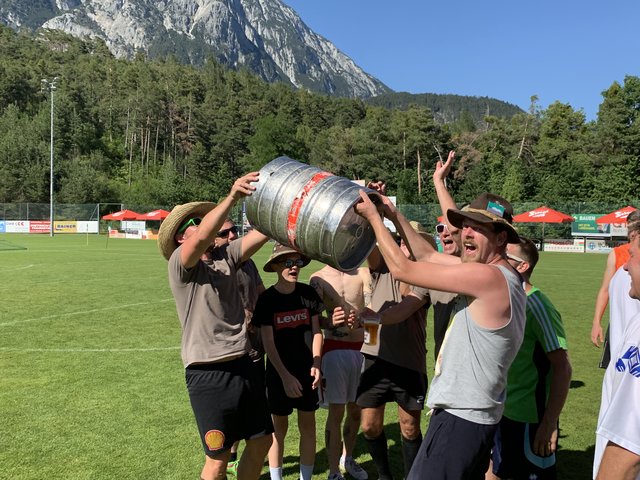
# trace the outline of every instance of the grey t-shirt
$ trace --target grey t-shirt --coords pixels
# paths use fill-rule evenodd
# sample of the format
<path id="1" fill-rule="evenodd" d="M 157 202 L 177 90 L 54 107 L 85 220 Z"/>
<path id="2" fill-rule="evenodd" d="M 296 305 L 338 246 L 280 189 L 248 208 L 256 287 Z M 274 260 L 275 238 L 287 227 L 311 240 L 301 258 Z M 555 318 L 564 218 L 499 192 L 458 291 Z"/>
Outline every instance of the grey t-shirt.
<path id="1" fill-rule="evenodd" d="M 245 262 L 243 262 L 237 272 L 237 278 L 239 290 L 243 305 L 246 310 L 253 312 L 259 295 L 258 292 L 258 287 L 263 284 L 257 268 L 253 260 L 249 259 Z"/>
<path id="2" fill-rule="evenodd" d="M 442 408 L 452 414 L 475 423 L 491 425 L 498 423 L 503 413 L 506 393 L 506 381 L 509 368 L 521 345 L 524 332 L 526 295 L 520 278 L 504 266 L 498 266 L 508 285 L 511 308 L 511 318 L 508 324 L 498 329 L 489 329 L 478 326 L 471 316 L 469 310 L 469 298 L 461 295 L 457 298 L 454 308 L 454 316 L 441 349 L 436 366 L 436 373 L 432 380 L 426 404 L 432 408 Z"/>
<path id="3" fill-rule="evenodd" d="M 241 241 L 234 241 L 226 246 L 214 249 L 212 253 L 212 263 L 206 263 L 201 260 L 191 269 L 185 269 L 180 260 L 180 246 L 174 251 L 168 262 L 169 283 L 175 299 L 178 316 L 182 327 L 182 359 L 185 366 L 195 363 L 210 363 L 224 361 L 238 356 L 248 351 L 248 344 L 243 305 L 240 297 L 236 274 L 241 258 Z"/>
<path id="4" fill-rule="evenodd" d="M 375 356 L 393 364 L 426 374 L 426 307 L 421 307 L 404 321 L 397 324 L 380 326 L 379 335 L 379 342 L 374 346 L 363 344 L 362 353 Z M 372 271 L 372 295 L 370 307 L 374 311 L 379 312 L 402 301 L 402 295 L 400 289 L 400 282 L 394 279 L 385 266 L 379 272 Z M 428 298 L 428 290 L 418 287 L 411 287 L 411 292 L 420 299 Z"/>

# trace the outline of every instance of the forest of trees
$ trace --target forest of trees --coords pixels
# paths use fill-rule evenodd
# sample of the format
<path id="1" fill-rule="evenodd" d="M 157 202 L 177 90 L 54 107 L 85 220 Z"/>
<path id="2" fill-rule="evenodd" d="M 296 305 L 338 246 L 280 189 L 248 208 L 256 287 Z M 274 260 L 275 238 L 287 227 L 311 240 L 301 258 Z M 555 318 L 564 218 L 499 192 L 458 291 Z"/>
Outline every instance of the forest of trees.
<path id="1" fill-rule="evenodd" d="M 0 202 L 49 202 L 50 91 L 42 88 L 42 79 L 58 78 L 54 104 L 55 197 L 57 203 L 109 202 L 167 207 L 186 201 L 220 198 L 240 174 L 260 167 L 279 155 L 286 155 L 350 178 L 384 179 L 401 204 L 434 202 L 431 176 L 436 159 L 454 148 L 459 154 L 450 187 L 459 201 L 469 200 L 487 189 L 517 202 L 537 202 L 551 205 L 571 201 L 609 202 L 619 206 L 636 201 L 640 155 L 640 78 L 627 76 L 622 85 L 615 82 L 604 91 L 597 121 L 586 122 L 584 113 L 558 101 L 543 111 L 532 97 L 530 110 L 503 117 L 487 115 L 480 126 L 464 113 L 454 123 L 439 123 L 426 106 L 414 105 L 404 109 L 392 109 L 295 90 L 281 84 L 267 84 L 248 73 L 228 71 L 211 59 L 199 68 L 179 64 L 174 58 L 152 62 L 140 55 L 132 61 L 115 59 L 101 41 L 84 42 L 57 32 L 42 32 L 34 39 L 0 27 Z"/>

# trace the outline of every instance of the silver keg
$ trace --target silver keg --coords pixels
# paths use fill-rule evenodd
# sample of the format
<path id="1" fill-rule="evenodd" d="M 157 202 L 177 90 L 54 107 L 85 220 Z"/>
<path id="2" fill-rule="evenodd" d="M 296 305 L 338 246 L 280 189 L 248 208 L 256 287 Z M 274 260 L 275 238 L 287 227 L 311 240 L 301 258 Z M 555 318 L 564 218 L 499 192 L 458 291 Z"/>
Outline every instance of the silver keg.
<path id="1" fill-rule="evenodd" d="M 282 155 L 267 164 L 260 170 L 260 178 L 252 195 L 246 198 L 246 216 L 250 223 L 261 232 L 284 244 L 294 247 L 306 255 L 343 271 L 348 271 L 360 266 L 375 246 L 375 235 L 368 221 L 356 214 L 353 207 L 360 199 L 359 191 L 363 189 L 371 194 L 376 194 L 373 190 L 362 187 L 350 180 L 297 161 Z"/>

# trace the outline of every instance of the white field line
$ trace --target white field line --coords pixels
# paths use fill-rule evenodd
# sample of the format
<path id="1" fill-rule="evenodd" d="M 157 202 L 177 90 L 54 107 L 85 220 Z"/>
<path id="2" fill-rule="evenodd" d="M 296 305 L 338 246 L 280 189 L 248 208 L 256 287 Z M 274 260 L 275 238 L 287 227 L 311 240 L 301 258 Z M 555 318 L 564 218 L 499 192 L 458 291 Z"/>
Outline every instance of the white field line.
<path id="1" fill-rule="evenodd" d="M 35 264 L 31 264 L 27 265 L 18 267 L 6 268 L 0 269 L 0 272 L 7 272 L 14 271 L 23 270 L 31 268 L 35 266 Z"/>
<path id="2" fill-rule="evenodd" d="M 153 304 L 162 303 L 173 301 L 173 298 L 166 299 L 152 302 L 141 302 L 129 304 L 121 304 L 113 306 L 96 309 L 50 315 L 34 318 L 13 321 L 0 323 L 0 327 L 11 326 L 30 322 L 62 318 L 95 313 L 126 308 L 130 308 L 135 307 Z"/>
<path id="3" fill-rule="evenodd" d="M 50 281 L 33 282 L 29 284 L 18 287 L 15 284 L 11 285 L 4 285 L 0 284 L 0 291 L 3 290 L 20 291 L 26 289 L 31 291 L 36 287 L 47 285 L 60 285 L 60 279 L 48 280 Z M 95 276 L 91 278 L 75 278 L 74 281 L 66 281 L 64 285 L 85 285 L 98 282 L 103 283 L 106 281 L 100 276 Z M 146 275 L 145 280 L 166 279 L 167 275 L 163 273 L 159 273 L 155 275 Z M 116 275 L 111 275 L 111 280 L 123 277 L 130 278 L 130 273 L 124 270 Z"/>
<path id="4" fill-rule="evenodd" d="M 43 353 L 47 352 L 56 353 L 117 353 L 140 352 L 151 352 L 174 351 L 180 350 L 181 346 L 174 346 L 172 347 L 161 347 L 139 348 L 24 348 L 0 347 L 0 352 L 13 352 L 36 353 Z"/>

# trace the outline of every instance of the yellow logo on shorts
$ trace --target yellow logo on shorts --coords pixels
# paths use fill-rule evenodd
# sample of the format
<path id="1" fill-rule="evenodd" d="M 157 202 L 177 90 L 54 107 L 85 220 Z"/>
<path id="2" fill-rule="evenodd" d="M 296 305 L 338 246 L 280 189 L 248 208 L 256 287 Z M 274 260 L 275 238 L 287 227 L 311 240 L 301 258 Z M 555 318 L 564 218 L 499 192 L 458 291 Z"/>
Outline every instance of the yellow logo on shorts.
<path id="1" fill-rule="evenodd" d="M 225 437 L 224 433 L 218 430 L 209 430 L 205 435 L 204 439 L 207 446 L 209 450 L 213 451 L 218 450 L 222 448 L 224 444 Z"/>

